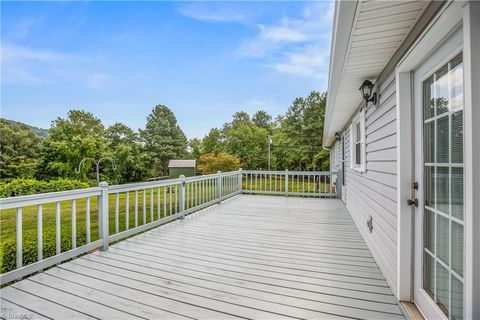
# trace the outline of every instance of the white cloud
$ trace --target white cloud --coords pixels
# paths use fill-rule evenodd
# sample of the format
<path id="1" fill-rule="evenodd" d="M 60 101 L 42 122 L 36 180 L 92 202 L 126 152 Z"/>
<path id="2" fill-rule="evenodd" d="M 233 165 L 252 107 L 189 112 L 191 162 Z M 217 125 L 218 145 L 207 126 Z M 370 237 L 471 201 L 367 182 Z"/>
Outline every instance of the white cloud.
<path id="1" fill-rule="evenodd" d="M 33 49 L 29 47 L 21 46 L 16 45 L 7 43 L 2 43 L 2 48 L 1 57 L 2 63 L 8 63 L 14 61 L 30 60 L 49 61 L 64 59 L 68 57 L 68 55 L 44 49 Z"/>
<path id="2" fill-rule="evenodd" d="M 216 4 L 214 6 L 210 5 L 206 5 L 204 3 L 200 4 L 192 4 L 181 6 L 176 10 L 182 15 L 196 20 L 208 22 L 228 22 L 247 23 L 248 19 L 248 15 L 238 10 L 231 6 L 227 6 L 223 4 L 220 5 Z"/>
<path id="3" fill-rule="evenodd" d="M 264 64 L 271 67 L 278 72 L 299 76 L 310 77 L 318 79 L 326 77 L 328 67 L 329 55 L 329 51 L 334 4 L 333 2 L 327 3 L 310 3 L 306 5 L 300 17 L 285 17 L 276 23 L 257 25 L 259 32 L 253 39 L 249 39 L 243 42 L 239 48 L 238 53 L 243 57 L 247 57 L 264 60 Z"/>
<path id="4" fill-rule="evenodd" d="M 323 79 L 327 76 L 326 72 L 326 68 L 328 65 L 328 61 L 329 53 L 320 46 L 313 46 L 300 50 L 287 53 L 282 61 L 277 62 L 270 65 L 274 69 L 279 72 L 290 74 L 296 76 L 301 76 L 310 77 L 318 79 Z"/>
<path id="5" fill-rule="evenodd" d="M 108 75 L 104 73 L 91 73 L 93 74 L 88 74 L 86 77 L 86 82 L 88 86 L 94 89 L 96 89 L 101 88 L 101 87 L 105 82 L 109 80 L 109 75 Z"/>
<path id="6" fill-rule="evenodd" d="M 29 46 L 21 46 L 9 43 L 2 43 L 1 57 L 2 69 L 2 81 L 25 85 L 36 85 L 59 82 L 69 81 L 75 81 L 88 87 L 95 89 L 101 88 L 110 78 L 106 73 L 98 72 L 98 63 L 93 59 L 43 48 L 33 48 Z M 84 65 L 86 62 L 90 67 L 79 68 L 80 65 Z"/>

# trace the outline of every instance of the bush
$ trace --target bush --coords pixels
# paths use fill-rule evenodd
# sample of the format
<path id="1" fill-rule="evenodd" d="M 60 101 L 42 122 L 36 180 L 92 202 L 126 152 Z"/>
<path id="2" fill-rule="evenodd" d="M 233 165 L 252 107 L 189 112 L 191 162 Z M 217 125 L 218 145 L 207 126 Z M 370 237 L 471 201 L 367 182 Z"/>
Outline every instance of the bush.
<path id="1" fill-rule="evenodd" d="M 211 153 L 209 154 L 205 154 L 200 156 L 198 170 L 203 174 L 208 174 L 215 173 L 220 170 L 220 171 L 225 172 L 237 170 L 239 169 L 241 165 L 239 157 L 237 155 L 233 155 L 222 152 L 216 154 Z"/>
<path id="2" fill-rule="evenodd" d="M 89 184 L 81 181 L 69 179 L 62 179 L 49 181 L 49 182 L 32 179 L 15 179 L 9 182 L 4 182 L 0 183 L 0 198 L 19 196 L 42 193 L 51 192 L 64 191 L 68 190 L 88 188 Z"/>

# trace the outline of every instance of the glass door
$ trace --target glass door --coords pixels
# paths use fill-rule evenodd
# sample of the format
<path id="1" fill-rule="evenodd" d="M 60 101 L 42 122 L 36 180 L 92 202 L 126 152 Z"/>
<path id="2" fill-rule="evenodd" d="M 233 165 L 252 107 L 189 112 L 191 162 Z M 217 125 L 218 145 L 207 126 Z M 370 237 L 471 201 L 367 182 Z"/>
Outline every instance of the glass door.
<path id="1" fill-rule="evenodd" d="M 423 171 L 423 196 L 416 213 L 421 216 L 420 221 L 416 223 L 416 228 L 421 228 L 423 235 L 420 246 L 421 252 L 416 253 L 416 263 L 421 263 L 423 274 L 415 276 L 423 278 L 419 281 L 421 287 L 415 290 L 422 290 L 425 297 L 430 299 L 436 310 L 440 310 L 447 319 L 463 319 L 464 283 L 463 273 L 464 269 L 464 183 L 463 150 L 463 70 L 462 54 L 459 54 L 422 81 L 423 113 L 422 119 L 423 135 L 423 162 L 417 164 Z"/>

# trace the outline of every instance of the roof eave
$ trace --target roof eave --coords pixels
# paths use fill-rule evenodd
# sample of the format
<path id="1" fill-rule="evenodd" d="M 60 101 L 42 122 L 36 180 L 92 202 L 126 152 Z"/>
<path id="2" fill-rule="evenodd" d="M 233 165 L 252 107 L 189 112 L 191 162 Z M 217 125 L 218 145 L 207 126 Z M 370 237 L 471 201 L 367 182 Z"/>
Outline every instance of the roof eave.
<path id="1" fill-rule="evenodd" d="M 328 146 L 333 144 L 335 140 L 335 133 L 330 131 L 330 122 L 337 93 L 349 44 L 358 3 L 355 1 L 336 1 L 335 6 L 330 58 L 329 74 L 327 102 L 325 117 L 323 137 L 323 145 Z"/>

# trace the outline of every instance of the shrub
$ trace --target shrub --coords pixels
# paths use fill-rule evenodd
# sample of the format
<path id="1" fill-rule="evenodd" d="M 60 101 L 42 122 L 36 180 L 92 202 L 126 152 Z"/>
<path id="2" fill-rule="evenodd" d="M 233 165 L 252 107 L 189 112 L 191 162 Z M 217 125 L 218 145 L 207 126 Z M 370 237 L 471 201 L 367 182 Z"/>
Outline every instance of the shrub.
<path id="1" fill-rule="evenodd" d="M 69 190 L 87 188 L 89 187 L 88 183 L 76 180 L 68 179 L 62 179 L 49 181 L 49 182 L 32 179 L 15 179 L 9 182 L 4 182 L 0 183 L 0 196 L 1 198 L 18 196 L 34 194 Z"/>

